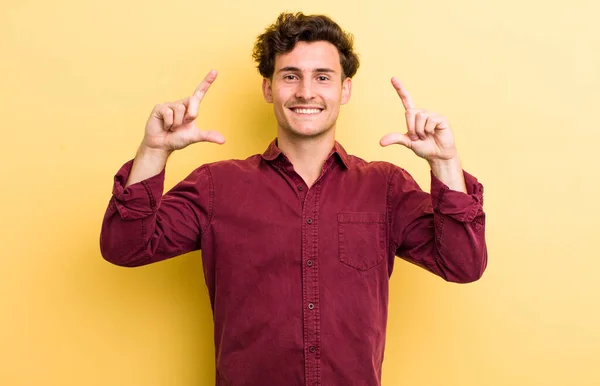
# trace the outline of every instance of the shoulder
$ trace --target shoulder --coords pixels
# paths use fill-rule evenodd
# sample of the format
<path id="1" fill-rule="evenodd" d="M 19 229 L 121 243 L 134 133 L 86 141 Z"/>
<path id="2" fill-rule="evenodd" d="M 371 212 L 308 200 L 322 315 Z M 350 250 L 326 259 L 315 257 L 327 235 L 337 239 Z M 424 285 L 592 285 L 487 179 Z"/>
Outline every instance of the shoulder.
<path id="1" fill-rule="evenodd" d="M 420 189 L 420 188 L 411 174 L 404 168 L 395 164 L 385 161 L 367 161 L 355 155 L 348 155 L 349 170 L 353 170 L 357 174 L 362 177 L 379 177 L 380 179 L 385 181 L 390 189 L 404 189 L 408 187 Z"/>
<path id="2" fill-rule="evenodd" d="M 261 156 L 256 154 L 244 159 L 232 159 L 217 161 L 211 163 L 207 163 L 200 166 L 193 172 L 198 173 L 207 173 L 213 176 L 227 175 L 230 176 L 246 174 L 257 172 L 263 165 L 263 160 Z"/>
<path id="3" fill-rule="evenodd" d="M 355 170 L 360 173 L 377 174 L 381 174 L 391 178 L 396 174 L 406 172 L 403 168 L 392 163 L 385 161 L 368 161 L 364 159 L 354 155 L 348 155 L 348 166 L 350 170 Z"/>

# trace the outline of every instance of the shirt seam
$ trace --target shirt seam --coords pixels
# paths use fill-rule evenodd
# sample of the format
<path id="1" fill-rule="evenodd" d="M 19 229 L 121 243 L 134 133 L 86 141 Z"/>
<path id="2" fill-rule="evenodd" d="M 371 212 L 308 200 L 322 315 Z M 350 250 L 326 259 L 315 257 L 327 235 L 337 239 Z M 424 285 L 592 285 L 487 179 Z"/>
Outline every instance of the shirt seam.
<path id="1" fill-rule="evenodd" d="M 150 202 L 150 206 L 153 212 L 156 212 L 157 210 L 157 203 L 148 184 L 146 180 L 142 181 L 142 185 L 144 188 L 146 192 Z"/>
<path id="2" fill-rule="evenodd" d="M 436 199 L 436 204 L 434 208 L 436 211 L 440 212 L 440 208 L 442 204 L 444 197 L 446 193 L 449 189 L 447 186 L 442 186 L 439 191 L 437 201 Z"/>
<path id="3" fill-rule="evenodd" d="M 387 205 L 389 224 L 389 231 L 390 235 L 389 238 L 391 242 L 397 245 L 396 249 L 402 244 L 396 240 L 395 241 L 395 236 L 392 231 L 393 227 L 392 223 L 394 219 L 392 212 L 392 192 L 393 182 L 396 175 L 402 168 L 395 168 L 392 173 L 388 180 L 387 199 Z"/>
<path id="4" fill-rule="evenodd" d="M 319 273 L 318 269 L 314 271 L 314 286 L 315 298 L 314 300 L 317 304 L 317 311 L 315 314 L 315 331 L 316 345 L 317 349 L 314 357 L 315 363 L 316 381 L 317 385 L 321 385 L 321 373 L 320 362 L 321 350 L 320 321 L 321 305 L 320 300 Z M 319 217 L 319 204 L 322 184 L 319 184 L 316 190 L 315 199 L 314 216 L 317 220 L 314 229 L 314 240 L 313 244 L 314 248 L 314 254 L 319 260 L 318 251 L 318 226 L 320 218 Z"/>
<path id="5" fill-rule="evenodd" d="M 144 249 L 144 253 L 146 260 L 150 259 L 150 255 L 145 247 L 146 245 L 147 225 L 146 221 L 147 219 L 146 217 L 141 219 L 141 231 L 142 235 L 141 239 L 140 248 Z M 153 216 L 152 218 L 155 219 L 156 214 L 157 210 L 157 204 L 153 194 L 146 180 L 141 182 L 146 192 L 150 202 L 150 206 L 152 210 Z"/>
<path id="6" fill-rule="evenodd" d="M 202 237 L 206 231 L 211 225 L 214 214 L 214 199 L 215 195 L 214 190 L 214 182 L 213 178 L 212 173 L 208 164 L 205 168 L 207 172 L 208 176 L 209 184 L 209 201 L 208 220 L 206 226 L 200 231 Z"/>

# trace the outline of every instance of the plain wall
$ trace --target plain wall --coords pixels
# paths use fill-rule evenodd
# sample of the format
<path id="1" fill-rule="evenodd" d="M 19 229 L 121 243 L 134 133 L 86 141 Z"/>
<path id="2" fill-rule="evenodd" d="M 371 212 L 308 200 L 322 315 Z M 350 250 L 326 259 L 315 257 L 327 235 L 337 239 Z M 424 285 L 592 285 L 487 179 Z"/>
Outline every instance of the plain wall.
<path id="1" fill-rule="evenodd" d="M 449 116 L 464 167 L 484 184 L 489 266 L 481 281 L 466 285 L 451 284 L 399 259 L 393 274 L 383 384 L 419 386 L 600 385 L 600 295 L 598 237 L 600 210 L 599 152 L 600 40 L 598 2 L 495 1 L 321 2 L 298 7 L 299 2 L 260 0 L 250 2 L 148 1 L 29 1 L 3 3 L 0 19 L 1 214 L 0 219 L 0 384 L 8 386 L 57 385 L 206 386 L 214 381 L 212 322 L 199 251 L 135 270 L 113 266 L 103 260 L 99 250 L 100 224 L 111 194 L 112 178 L 120 166 L 134 156 L 153 105 L 187 96 L 213 67 L 221 73 L 202 104 L 200 125 L 224 133 L 227 145 L 198 144 L 172 155 L 167 168 L 167 189 L 204 162 L 245 157 L 263 151 L 276 133 L 271 107 L 262 100 L 261 79 L 250 56 L 255 37 L 284 10 L 328 14 L 354 34 L 362 62 L 354 81 L 353 96 L 338 120 L 338 139 L 349 152 L 369 160 L 388 160 L 406 168 L 427 191 L 430 187 L 427 163 L 400 146 L 381 148 L 377 143 L 385 133 L 405 130 L 402 105 L 389 80 L 394 74 L 404 82 L 418 106 Z"/>

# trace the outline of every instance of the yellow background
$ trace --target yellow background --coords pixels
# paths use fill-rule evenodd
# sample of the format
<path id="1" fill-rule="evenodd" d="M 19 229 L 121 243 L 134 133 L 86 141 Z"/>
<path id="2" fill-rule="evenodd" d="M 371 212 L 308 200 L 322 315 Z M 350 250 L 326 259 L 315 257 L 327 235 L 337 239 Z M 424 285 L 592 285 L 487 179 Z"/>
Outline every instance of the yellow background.
<path id="1" fill-rule="evenodd" d="M 363 64 L 354 80 L 353 96 L 338 121 L 338 138 L 348 151 L 369 160 L 388 160 L 407 168 L 425 189 L 429 188 L 427 164 L 402 147 L 381 148 L 377 143 L 383 134 L 405 129 L 401 104 L 388 80 L 394 74 L 404 81 L 418 106 L 449 116 L 465 168 L 484 183 L 490 265 L 480 281 L 469 285 L 452 285 L 400 260 L 392 276 L 387 348 L 383 372 L 383 385 L 469 386 L 474 385 L 600 385 L 600 256 L 596 242 L 600 228 L 600 176 L 597 159 L 600 154 L 600 33 L 597 20 L 600 8 L 595 1 L 548 2 L 539 0 L 366 2 L 327 1 L 300 8 L 293 1 L 209 2 L 182 0 L 160 1 L 29 1 L 5 2 L 0 17 L 1 212 L 0 217 L 0 385 L 77 385 L 176 386 L 210 385 L 214 378 L 211 314 L 198 252 L 137 269 L 118 268 L 101 259 L 98 243 L 101 220 L 110 196 L 114 172 L 135 154 L 148 115 L 155 104 L 187 96 L 212 67 L 221 73 L 201 108 L 201 127 L 222 131 L 228 141 L 227 145 L 197 144 L 173 155 L 167 168 L 167 188 L 173 185 L 201 163 L 261 153 L 275 134 L 271 106 L 262 101 L 259 76 L 250 56 L 254 38 L 284 10 L 329 14 L 354 35 Z"/>

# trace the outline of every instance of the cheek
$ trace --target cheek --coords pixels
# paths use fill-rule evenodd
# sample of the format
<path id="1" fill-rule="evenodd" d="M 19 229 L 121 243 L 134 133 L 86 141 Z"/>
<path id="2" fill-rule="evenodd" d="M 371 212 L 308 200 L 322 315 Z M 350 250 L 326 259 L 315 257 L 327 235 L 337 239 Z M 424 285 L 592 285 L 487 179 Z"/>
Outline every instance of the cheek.
<path id="1" fill-rule="evenodd" d="M 285 102 L 288 101 L 293 94 L 293 90 L 289 87 L 277 87 L 279 88 L 273 90 L 273 99 L 281 102 Z"/>
<path id="2" fill-rule="evenodd" d="M 328 103 L 337 104 L 341 103 L 342 97 L 342 90 L 340 89 L 331 89 L 326 91 L 328 92 L 326 94 L 325 92 L 326 98 Z"/>
<path id="3" fill-rule="evenodd" d="M 340 106 L 341 98 L 338 96 L 340 95 L 332 95 L 326 99 L 326 102 L 329 109 L 333 111 L 337 111 L 339 108 L 339 104 Z"/>

